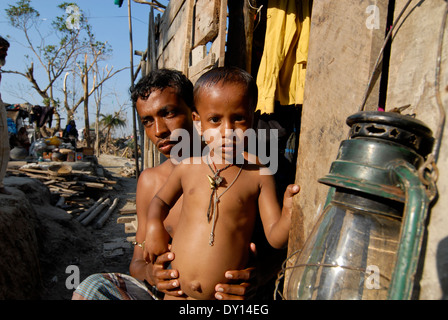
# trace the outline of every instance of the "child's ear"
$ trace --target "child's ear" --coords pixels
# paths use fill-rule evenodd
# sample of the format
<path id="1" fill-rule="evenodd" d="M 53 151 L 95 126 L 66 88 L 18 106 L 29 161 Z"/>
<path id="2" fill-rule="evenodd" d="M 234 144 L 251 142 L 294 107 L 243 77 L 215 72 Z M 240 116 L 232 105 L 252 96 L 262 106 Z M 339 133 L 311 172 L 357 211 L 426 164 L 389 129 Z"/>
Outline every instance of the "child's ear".
<path id="1" fill-rule="evenodd" d="M 200 135 L 202 135 L 202 131 L 201 127 L 200 116 L 196 111 L 193 111 L 192 114 L 193 123 L 195 128 L 199 134 Z"/>

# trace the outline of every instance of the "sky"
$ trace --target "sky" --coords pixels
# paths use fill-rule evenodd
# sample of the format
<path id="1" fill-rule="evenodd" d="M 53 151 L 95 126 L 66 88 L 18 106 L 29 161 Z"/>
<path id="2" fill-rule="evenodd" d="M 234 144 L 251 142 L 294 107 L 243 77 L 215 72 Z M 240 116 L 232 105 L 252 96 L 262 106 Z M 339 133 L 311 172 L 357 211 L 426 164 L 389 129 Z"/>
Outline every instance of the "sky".
<path id="1" fill-rule="evenodd" d="M 128 10 L 128 0 L 124 0 L 122 6 L 115 5 L 113 0 L 32 0 L 30 5 L 40 13 L 41 25 L 40 31 L 43 35 L 48 35 L 47 44 L 51 44 L 50 23 L 55 17 L 64 14 L 57 6 L 63 2 L 75 2 L 85 14 L 89 23 L 92 27 L 97 40 L 107 42 L 113 50 L 111 56 L 106 63 L 115 70 L 130 66 L 130 56 Z M 120 105 L 125 105 L 125 116 L 127 120 L 127 127 L 116 132 L 116 136 L 128 135 L 132 133 L 132 117 L 129 90 L 131 83 L 130 69 L 125 69 L 105 82 L 101 113 L 110 114 L 120 109 Z M 25 55 L 33 56 L 31 52 L 24 46 L 25 40 L 23 32 L 10 26 L 5 10 L 16 4 L 17 0 L 0 0 L 0 35 L 10 42 L 6 64 L 2 69 L 25 72 L 26 63 Z M 27 79 L 20 75 L 12 74 L 3 74 L 0 90 L 3 101 L 11 104 L 28 102 L 34 105 L 42 105 L 42 99 L 35 91 Z M 144 51 L 147 45 L 148 21 L 150 9 L 150 5 L 137 3 L 131 0 L 131 7 L 133 42 L 134 50 Z M 83 105 L 77 108 L 75 119 L 79 129 L 84 127 Z M 90 123 L 94 122 L 96 109 L 93 98 L 89 102 L 89 115 Z M 61 107 L 61 126 L 65 128 L 66 120 L 65 109 Z M 34 58 L 35 74 L 38 79 L 44 75 L 39 71 L 37 62 Z M 139 56 L 133 55 L 135 67 L 140 60 Z M 168 0 L 158 1 L 167 6 Z M 163 14 L 155 9 L 154 14 Z"/>

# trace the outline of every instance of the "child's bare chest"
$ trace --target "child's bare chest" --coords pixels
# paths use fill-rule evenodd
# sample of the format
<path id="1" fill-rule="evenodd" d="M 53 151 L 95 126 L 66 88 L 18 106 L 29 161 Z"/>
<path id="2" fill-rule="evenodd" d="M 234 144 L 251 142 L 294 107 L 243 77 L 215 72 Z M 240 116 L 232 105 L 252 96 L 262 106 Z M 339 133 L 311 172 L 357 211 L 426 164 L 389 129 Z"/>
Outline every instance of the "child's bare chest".
<path id="1" fill-rule="evenodd" d="M 211 170 L 202 166 L 204 168 L 196 168 L 190 171 L 186 179 L 182 178 L 182 183 L 184 202 L 184 209 L 198 213 L 202 212 L 204 216 L 210 216 L 214 213 L 222 213 L 221 218 L 228 218 L 233 219 L 244 218 L 245 215 L 253 215 L 257 210 L 257 203 L 259 192 L 259 188 L 256 179 L 252 173 L 238 167 L 229 168 L 215 176 Z"/>

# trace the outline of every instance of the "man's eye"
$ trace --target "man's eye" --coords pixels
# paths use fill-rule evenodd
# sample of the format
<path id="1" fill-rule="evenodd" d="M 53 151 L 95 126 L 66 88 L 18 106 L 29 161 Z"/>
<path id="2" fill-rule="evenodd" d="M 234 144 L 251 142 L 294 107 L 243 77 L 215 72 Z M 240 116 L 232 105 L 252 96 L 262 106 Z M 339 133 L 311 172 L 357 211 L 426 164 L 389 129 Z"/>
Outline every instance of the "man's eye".
<path id="1" fill-rule="evenodd" d="M 143 121 L 142 119 L 142 123 L 144 127 L 150 127 L 152 125 L 153 121 L 151 120 L 144 119 Z"/>
<path id="2" fill-rule="evenodd" d="M 170 118 L 175 116 L 178 114 L 174 111 L 167 111 L 165 115 L 165 117 Z"/>

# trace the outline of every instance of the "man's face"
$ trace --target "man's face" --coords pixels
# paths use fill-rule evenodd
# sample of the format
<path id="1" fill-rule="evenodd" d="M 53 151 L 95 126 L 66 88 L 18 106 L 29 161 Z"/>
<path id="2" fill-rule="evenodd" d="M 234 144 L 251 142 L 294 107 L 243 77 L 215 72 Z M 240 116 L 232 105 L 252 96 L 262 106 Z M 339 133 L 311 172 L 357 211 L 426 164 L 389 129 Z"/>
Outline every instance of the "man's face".
<path id="1" fill-rule="evenodd" d="M 170 137 L 173 131 L 177 129 L 184 129 L 191 133 L 193 128 L 191 111 L 184 101 L 179 97 L 174 88 L 168 87 L 166 89 L 153 91 L 148 98 L 145 100 L 139 98 L 136 103 L 137 111 L 145 128 L 145 131 L 148 137 L 163 155 L 169 158 L 171 150 L 179 141 L 170 141 Z"/>
<path id="2" fill-rule="evenodd" d="M 0 67 L 4 66 L 6 62 L 6 58 L 8 49 L 7 47 L 0 47 Z"/>

